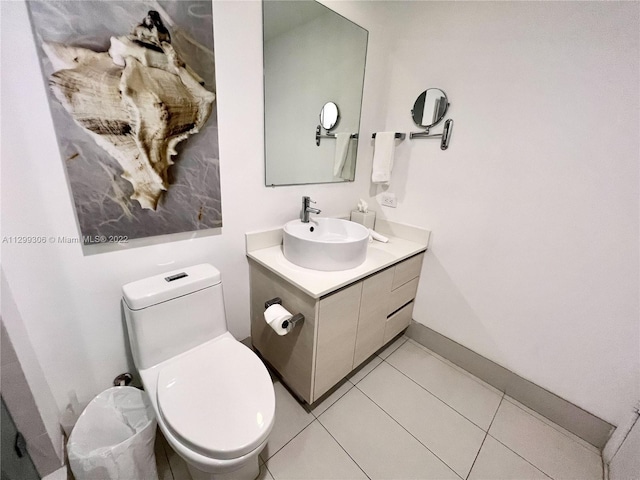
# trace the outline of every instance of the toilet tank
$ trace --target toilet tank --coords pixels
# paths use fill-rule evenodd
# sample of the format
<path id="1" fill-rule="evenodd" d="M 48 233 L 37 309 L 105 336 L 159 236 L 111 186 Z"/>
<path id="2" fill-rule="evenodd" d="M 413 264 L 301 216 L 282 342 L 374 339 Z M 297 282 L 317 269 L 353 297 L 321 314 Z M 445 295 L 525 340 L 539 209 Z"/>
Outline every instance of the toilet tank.
<path id="1" fill-rule="evenodd" d="M 202 264 L 136 281 L 122 286 L 124 308 L 129 339 L 135 364 L 138 369 L 146 369 L 186 351 L 226 332 L 227 330 L 220 272 L 214 267 L 208 264 Z"/>

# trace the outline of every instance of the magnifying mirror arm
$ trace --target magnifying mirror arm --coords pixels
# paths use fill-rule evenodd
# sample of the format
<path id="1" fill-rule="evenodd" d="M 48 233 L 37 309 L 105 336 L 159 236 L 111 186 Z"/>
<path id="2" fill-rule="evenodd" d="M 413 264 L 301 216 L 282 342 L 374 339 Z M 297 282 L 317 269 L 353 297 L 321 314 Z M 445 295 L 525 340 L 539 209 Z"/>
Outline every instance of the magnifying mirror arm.
<path id="1" fill-rule="evenodd" d="M 419 138 L 442 138 L 441 143 L 441 149 L 444 150 L 448 148 L 452 130 L 453 124 L 453 119 L 449 119 L 445 121 L 443 133 L 439 134 L 429 134 L 429 128 L 427 127 L 425 131 L 421 132 L 410 132 L 410 139 Z"/>

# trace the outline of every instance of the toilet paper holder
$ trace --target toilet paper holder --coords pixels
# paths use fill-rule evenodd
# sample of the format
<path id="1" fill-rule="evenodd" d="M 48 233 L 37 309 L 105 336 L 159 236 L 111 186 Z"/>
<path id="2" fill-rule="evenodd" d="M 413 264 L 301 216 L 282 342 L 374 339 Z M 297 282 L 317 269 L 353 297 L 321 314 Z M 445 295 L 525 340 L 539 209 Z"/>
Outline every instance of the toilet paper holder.
<path id="1" fill-rule="evenodd" d="M 283 328 L 287 327 L 286 323 L 292 324 L 292 329 L 298 323 L 304 322 L 304 315 L 300 313 L 296 313 L 290 320 L 283 322 Z M 274 304 L 278 304 L 282 305 L 282 301 L 280 297 L 275 297 L 265 302 L 265 310 Z"/>

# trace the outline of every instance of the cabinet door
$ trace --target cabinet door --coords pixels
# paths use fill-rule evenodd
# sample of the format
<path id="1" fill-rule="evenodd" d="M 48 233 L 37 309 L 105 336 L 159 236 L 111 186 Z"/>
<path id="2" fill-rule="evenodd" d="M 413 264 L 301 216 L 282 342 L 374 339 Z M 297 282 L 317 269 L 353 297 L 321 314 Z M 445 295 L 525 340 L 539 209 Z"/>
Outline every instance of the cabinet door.
<path id="1" fill-rule="evenodd" d="M 326 392 L 352 370 L 356 335 L 362 289 L 362 281 L 320 300 L 319 307 L 315 373 L 314 401 Z"/>
<path id="2" fill-rule="evenodd" d="M 382 346 L 387 318 L 391 288 L 394 277 L 394 266 L 364 280 L 360 307 L 353 368 L 359 365 Z"/>
<path id="3" fill-rule="evenodd" d="M 250 261 L 251 309 L 251 338 L 253 346 L 258 350 L 263 358 L 274 368 L 289 387 L 300 397 L 310 403 L 313 392 L 313 361 L 316 324 L 317 301 L 289 283 L 257 263 Z M 293 313 L 303 313 L 305 320 L 284 337 L 279 335 L 264 321 L 264 305 L 266 301 L 275 297 L 281 297 L 284 307 Z"/>

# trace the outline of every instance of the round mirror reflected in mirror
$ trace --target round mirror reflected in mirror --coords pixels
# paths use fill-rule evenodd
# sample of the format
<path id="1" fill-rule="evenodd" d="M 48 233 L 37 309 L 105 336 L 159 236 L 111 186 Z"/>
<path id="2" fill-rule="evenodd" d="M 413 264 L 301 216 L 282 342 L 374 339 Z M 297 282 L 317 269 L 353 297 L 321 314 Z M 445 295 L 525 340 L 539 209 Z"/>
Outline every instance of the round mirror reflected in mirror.
<path id="1" fill-rule="evenodd" d="M 417 98 L 412 109 L 412 117 L 416 125 L 426 128 L 432 127 L 441 121 L 446 113 L 449 104 L 446 94 L 442 90 L 435 88 L 429 88 L 421 93 Z"/>
<path id="2" fill-rule="evenodd" d="M 339 114 L 338 107 L 334 102 L 327 102 L 322 108 L 320 114 L 320 124 L 325 130 L 329 131 L 335 127 L 337 123 L 339 118 Z"/>

